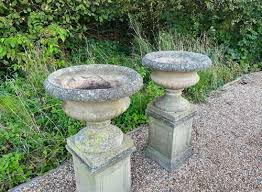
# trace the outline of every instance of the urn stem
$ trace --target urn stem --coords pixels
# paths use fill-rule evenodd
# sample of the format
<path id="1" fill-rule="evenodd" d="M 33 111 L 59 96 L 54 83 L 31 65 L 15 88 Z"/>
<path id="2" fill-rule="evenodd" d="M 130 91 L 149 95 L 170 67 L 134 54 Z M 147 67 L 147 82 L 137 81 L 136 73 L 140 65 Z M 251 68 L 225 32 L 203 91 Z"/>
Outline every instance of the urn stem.
<path id="1" fill-rule="evenodd" d="M 86 127 L 92 129 L 103 129 L 107 127 L 111 124 L 111 120 L 104 120 L 106 121 L 96 122 L 86 122 Z"/>
<path id="2" fill-rule="evenodd" d="M 176 89 L 178 90 L 170 89 L 166 89 L 166 94 L 169 95 L 176 95 L 177 96 L 182 95 L 182 93 L 184 89 Z"/>

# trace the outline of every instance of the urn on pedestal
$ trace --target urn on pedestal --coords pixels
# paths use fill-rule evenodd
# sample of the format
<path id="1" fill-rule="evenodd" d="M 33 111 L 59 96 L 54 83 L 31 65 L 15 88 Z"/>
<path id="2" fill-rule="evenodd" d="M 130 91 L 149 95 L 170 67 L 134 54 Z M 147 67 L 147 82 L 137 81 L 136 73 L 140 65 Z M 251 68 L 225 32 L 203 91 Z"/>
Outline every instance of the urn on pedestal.
<path id="1" fill-rule="evenodd" d="M 103 64 L 96 64 L 92 65 L 82 65 L 70 67 L 58 70 L 49 75 L 44 84 L 45 88 L 49 94 L 63 100 L 63 109 L 68 116 L 86 122 L 86 126 L 75 135 L 67 138 L 67 149 L 73 156 L 74 169 L 76 178 L 76 183 L 77 191 L 82 192 L 90 191 L 95 192 L 126 192 L 130 191 L 131 184 L 130 165 L 130 155 L 135 149 L 133 142 L 127 135 L 124 135 L 120 129 L 110 123 L 110 120 L 124 112 L 129 107 L 130 101 L 130 96 L 142 87 L 142 79 L 140 75 L 132 69 L 125 67 Z"/>
<path id="2" fill-rule="evenodd" d="M 156 161 L 166 169 L 170 171 L 177 168 L 187 159 L 192 155 L 191 137 L 192 127 L 192 119 L 196 112 L 194 105 L 190 104 L 186 99 L 181 96 L 183 89 L 187 88 L 194 85 L 199 81 L 199 77 L 196 71 L 203 69 L 208 68 L 212 63 L 208 56 L 202 54 L 184 51 L 159 51 L 155 52 L 149 53 L 143 57 L 142 61 L 143 65 L 151 69 L 152 70 L 151 77 L 152 80 L 159 85 L 164 87 L 166 91 L 164 95 L 156 99 L 148 105 L 147 110 L 150 119 L 149 140 L 149 145 L 146 151 L 147 155 Z"/>

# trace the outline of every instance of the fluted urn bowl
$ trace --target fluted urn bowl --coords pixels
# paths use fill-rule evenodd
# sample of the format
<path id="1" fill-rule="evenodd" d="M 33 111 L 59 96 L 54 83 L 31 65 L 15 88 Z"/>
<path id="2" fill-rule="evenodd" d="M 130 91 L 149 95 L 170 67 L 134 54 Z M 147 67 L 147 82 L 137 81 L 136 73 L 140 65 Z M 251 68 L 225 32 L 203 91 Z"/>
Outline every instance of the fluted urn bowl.
<path id="1" fill-rule="evenodd" d="M 74 139 L 74 145 L 80 146 L 81 145 L 85 147 L 80 149 L 83 149 L 89 152 L 101 152 L 121 145 L 123 138 L 122 131 L 110 123 L 110 120 L 124 112 L 128 107 L 130 103 L 129 97 L 142 87 L 142 77 L 135 71 L 126 67 L 104 64 L 93 64 L 91 65 L 82 65 L 65 68 L 56 71 L 49 75 L 47 79 L 44 83 L 45 88 L 48 93 L 53 96 L 63 100 L 63 109 L 67 115 L 75 119 L 87 122 L 87 126 L 78 133 Z"/>
<path id="2" fill-rule="evenodd" d="M 152 70 L 151 77 L 152 80 L 159 85 L 163 86 L 166 90 L 166 94 L 155 101 L 155 105 L 163 110 L 170 112 L 178 112 L 186 110 L 189 106 L 189 102 L 181 96 L 182 90 L 189 87 L 195 85 L 199 81 L 199 77 L 197 71 L 208 68 L 212 63 L 209 57 L 203 54 L 191 52 L 183 51 L 160 51 L 156 52 L 152 52 L 145 55 L 142 60 L 143 65 L 151 69 Z"/>

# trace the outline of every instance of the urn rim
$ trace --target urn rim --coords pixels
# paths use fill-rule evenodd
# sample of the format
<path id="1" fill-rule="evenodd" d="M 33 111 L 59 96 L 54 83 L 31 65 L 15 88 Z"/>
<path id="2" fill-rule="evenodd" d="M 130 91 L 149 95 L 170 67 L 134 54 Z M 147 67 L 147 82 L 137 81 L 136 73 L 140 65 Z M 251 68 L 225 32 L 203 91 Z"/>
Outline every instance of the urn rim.
<path id="1" fill-rule="evenodd" d="M 153 70 L 166 71 L 188 72 L 196 71 L 208 68 L 212 65 L 212 62 L 210 58 L 206 55 L 199 53 L 192 52 L 186 51 L 155 51 L 157 52 L 152 52 L 145 55 L 142 60 L 143 65 Z"/>
<path id="2" fill-rule="evenodd" d="M 98 102 L 108 101 L 113 100 L 117 100 L 121 98 L 127 97 L 133 94 L 142 88 L 143 84 L 142 77 L 134 70 L 127 67 L 113 65 L 107 64 L 84 64 L 60 69 L 50 74 L 44 82 L 44 87 L 47 92 L 52 96 L 56 97 L 65 101 Z M 79 84 L 76 79 L 81 78 L 86 75 L 93 78 L 100 77 L 98 78 L 105 77 L 105 80 L 106 86 L 103 87 L 100 82 L 100 87 L 94 87 L 90 88 L 90 82 L 87 87 L 80 87 L 74 86 Z M 70 81 L 72 82 L 72 78 L 76 82 L 70 85 Z M 96 79 L 91 81 L 92 83 L 96 81 Z M 66 77 L 69 80 L 65 81 Z"/>

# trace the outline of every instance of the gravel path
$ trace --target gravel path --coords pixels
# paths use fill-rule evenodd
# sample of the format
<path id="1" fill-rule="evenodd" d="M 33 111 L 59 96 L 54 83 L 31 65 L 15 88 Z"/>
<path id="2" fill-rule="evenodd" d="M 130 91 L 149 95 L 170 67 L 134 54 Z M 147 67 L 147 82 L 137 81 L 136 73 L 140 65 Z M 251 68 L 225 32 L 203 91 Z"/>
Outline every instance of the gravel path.
<path id="1" fill-rule="evenodd" d="M 245 191 L 249 192 L 262 191 L 262 72 L 246 75 L 239 81 L 224 87 L 221 91 L 212 93 L 207 102 L 198 106 L 198 115 L 195 117 L 193 137 L 194 154 L 190 160 L 178 170 L 170 173 L 161 168 L 154 162 L 144 156 L 143 150 L 146 145 L 148 127 L 145 126 L 130 133 L 136 144 L 137 149 L 132 158 L 132 192 L 166 192 L 217 191 L 225 192 L 232 191 Z M 45 176 L 34 179 L 31 183 L 22 185 L 12 191 L 33 192 L 43 191 L 48 192 L 71 192 L 75 190 L 74 177 L 71 162 L 67 162 L 55 170 L 50 172 Z"/>

